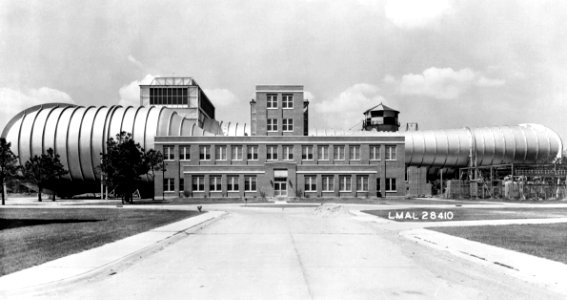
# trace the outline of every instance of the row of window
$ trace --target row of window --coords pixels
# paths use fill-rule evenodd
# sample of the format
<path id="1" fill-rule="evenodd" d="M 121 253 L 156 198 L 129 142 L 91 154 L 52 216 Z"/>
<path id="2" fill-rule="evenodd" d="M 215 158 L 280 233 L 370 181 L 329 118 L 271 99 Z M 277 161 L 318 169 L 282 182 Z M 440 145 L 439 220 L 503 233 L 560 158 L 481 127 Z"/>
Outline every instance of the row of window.
<path id="1" fill-rule="evenodd" d="M 340 192 L 352 192 L 352 176 L 348 175 L 339 175 L 338 186 Z M 321 183 L 323 192 L 331 192 L 335 191 L 335 186 L 334 175 L 322 175 L 322 179 Z M 222 191 L 222 175 L 209 175 L 209 192 Z M 316 175 L 306 175 L 304 178 L 304 192 L 317 192 L 317 186 Z M 369 189 L 369 175 L 358 175 L 356 178 L 356 191 L 361 192 L 367 192 Z M 194 175 L 192 178 L 192 191 L 204 191 L 205 183 L 204 175 Z M 227 175 L 227 191 L 231 191 L 236 192 L 240 190 L 238 175 Z M 244 191 L 256 191 L 257 176 L 253 175 L 244 176 Z M 165 178 L 163 186 L 164 191 L 169 192 L 175 191 L 174 178 Z M 396 178 L 386 178 L 386 191 L 391 192 L 396 191 Z M 184 191 L 184 179 L 180 177 L 179 186 L 179 190 Z M 376 190 L 380 192 L 380 178 L 376 178 Z"/>
<path id="2" fill-rule="evenodd" d="M 287 132 L 292 132 L 293 130 L 293 119 L 289 118 L 286 118 L 282 119 L 282 131 Z M 267 121 L 267 131 L 269 132 L 273 132 L 278 131 L 278 119 L 272 118 L 268 118 Z"/>
<path id="3" fill-rule="evenodd" d="M 310 145 L 302 145 L 301 159 L 305 161 L 314 160 L 314 151 L 317 151 L 317 158 L 321 161 L 329 160 L 331 146 L 327 145 L 320 145 L 316 146 Z M 215 148 L 215 160 L 224 161 L 230 154 L 231 160 L 243 160 L 244 152 L 242 145 L 231 145 L 229 155 L 226 145 L 217 145 Z M 199 148 L 199 160 L 203 161 L 207 161 L 211 159 L 211 145 L 201 145 Z M 266 145 L 266 160 L 278 160 L 278 145 Z M 345 160 L 345 145 L 333 145 L 333 160 Z M 247 159 L 251 161 L 258 160 L 258 145 L 250 145 L 246 147 L 247 153 L 246 152 Z M 294 156 L 293 145 L 282 145 L 282 160 L 293 160 Z M 360 145 L 349 145 L 349 160 L 360 160 L 361 155 L 360 150 Z M 396 160 L 396 145 L 389 145 L 385 147 L 385 160 Z M 179 160 L 190 160 L 190 146 L 179 146 Z M 370 160 L 380 160 L 380 145 L 370 145 Z M 164 146 L 164 158 L 169 161 L 174 159 L 174 146 Z"/>
<path id="4" fill-rule="evenodd" d="M 222 192 L 222 175 L 209 175 L 209 191 L 214 192 Z M 204 175 L 193 175 L 192 178 L 192 191 L 196 192 L 205 191 L 205 179 Z M 237 192 L 240 190 L 239 181 L 239 175 L 227 175 L 227 191 L 231 192 Z M 257 179 L 256 175 L 248 175 L 244 177 L 244 191 L 255 192 L 257 184 Z"/>
<path id="5" fill-rule="evenodd" d="M 150 105 L 183 105 L 188 104 L 188 92 L 186 88 L 150 88 Z"/>
<path id="6" fill-rule="evenodd" d="M 277 94 L 267 94 L 267 108 L 269 109 L 273 109 L 278 108 Z M 282 94 L 282 108 L 293 108 L 293 95 L 291 94 Z"/>
<path id="7" fill-rule="evenodd" d="M 344 192 L 348 192 L 352 191 L 352 176 L 348 175 L 339 175 L 338 186 L 339 184 L 339 191 Z M 369 189 L 369 175 L 357 175 L 356 178 L 356 191 L 361 192 L 367 192 Z M 331 192 L 335 190 L 334 181 L 334 175 L 321 175 L 322 180 L 321 183 L 323 192 Z M 306 175 L 305 177 L 304 192 L 314 192 L 318 190 L 317 188 L 316 175 Z M 396 178 L 386 178 L 386 191 L 391 192 L 396 191 Z M 376 178 L 376 190 L 380 192 L 380 178 Z"/>

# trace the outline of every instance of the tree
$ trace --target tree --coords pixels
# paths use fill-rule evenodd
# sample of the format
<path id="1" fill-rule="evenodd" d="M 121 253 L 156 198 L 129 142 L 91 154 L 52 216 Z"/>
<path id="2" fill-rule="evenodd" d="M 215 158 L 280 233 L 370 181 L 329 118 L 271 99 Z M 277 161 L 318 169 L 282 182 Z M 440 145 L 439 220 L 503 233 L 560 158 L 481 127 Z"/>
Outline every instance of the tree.
<path id="1" fill-rule="evenodd" d="M 5 205 L 5 195 L 4 186 L 6 179 L 8 179 L 16 176 L 19 169 L 17 162 L 17 157 L 11 150 L 11 143 L 8 143 L 5 138 L 0 138 L 0 188 L 2 192 L 2 205 Z"/>
<path id="2" fill-rule="evenodd" d="M 41 193 L 43 188 L 50 184 L 55 189 L 55 182 L 62 176 L 68 173 L 68 172 L 61 163 L 59 155 L 50 147 L 45 153 L 39 156 L 35 155 L 27 161 L 24 166 L 24 177 L 30 182 L 36 185 L 38 189 L 38 202 L 42 201 Z"/>
<path id="3" fill-rule="evenodd" d="M 152 200 L 155 200 L 155 195 L 153 188 L 155 185 L 155 172 L 158 171 L 165 169 L 164 166 L 164 157 L 162 153 L 153 149 L 149 149 L 145 154 L 145 162 L 149 168 L 152 180 Z"/>
<path id="4" fill-rule="evenodd" d="M 102 154 L 102 160 L 101 169 L 103 173 L 104 171 L 106 184 L 115 190 L 116 193 L 121 196 L 123 202 L 132 202 L 132 195 L 141 183 L 141 176 L 147 174 L 151 167 L 149 161 L 143 148 L 133 140 L 131 133 L 122 132 L 116 136 L 116 140 L 109 138 L 106 144 L 106 154 Z"/>

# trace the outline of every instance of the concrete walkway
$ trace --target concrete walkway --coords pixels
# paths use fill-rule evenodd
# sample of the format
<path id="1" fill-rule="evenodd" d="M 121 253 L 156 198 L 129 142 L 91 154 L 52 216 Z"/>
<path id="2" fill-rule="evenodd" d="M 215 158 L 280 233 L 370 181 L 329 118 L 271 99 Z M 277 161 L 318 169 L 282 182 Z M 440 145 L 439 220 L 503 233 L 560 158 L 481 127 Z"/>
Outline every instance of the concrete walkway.
<path id="1" fill-rule="evenodd" d="M 52 288 L 59 288 L 103 274 L 110 274 L 122 267 L 132 263 L 162 248 L 179 240 L 195 230 L 201 229 L 214 219 L 222 216 L 226 212 L 218 211 L 212 211 L 144 232 L 92 249 L 64 257 L 33 267 L 0 277 L 0 297 L 5 299 L 11 296 L 18 296 L 23 297 L 38 290 L 48 290 Z"/>
<path id="2" fill-rule="evenodd" d="M 359 209 L 378 209 L 412 208 L 412 205 L 329 205 L 320 207 L 282 206 L 245 206 L 238 204 L 207 204 L 206 209 L 215 211 L 168 225 L 84 252 L 52 261 L 42 265 L 0 277 L 0 298 L 81 299 L 174 299 L 185 298 L 208 299 L 359 299 L 391 298 L 484 299 L 557 299 L 567 297 L 567 281 L 561 278 L 561 274 L 567 274 L 566 266 L 559 263 L 423 229 L 432 226 L 567 222 L 567 219 L 501 220 L 435 223 L 417 222 L 396 222 L 361 213 Z M 156 209 L 159 205 L 126 206 L 133 209 Z M 166 208 L 187 209 L 183 204 Z M 500 204 L 478 204 L 496 208 Z M 61 203 L 44 206 L 67 206 Z M 221 222 L 211 222 L 222 216 Z M 95 203 L 84 203 L 96 208 Z"/>
<path id="3" fill-rule="evenodd" d="M 453 254 L 479 263 L 486 264 L 502 272 L 519 278 L 524 280 L 542 285 L 547 289 L 563 293 L 567 292 L 567 265 L 562 263 L 519 252 L 477 242 L 426 229 L 415 229 L 402 232 L 401 235 L 424 245 L 452 253 Z"/>
<path id="4" fill-rule="evenodd" d="M 224 218 L 129 266 L 91 280 L 78 282 L 74 285 L 36 295 L 40 299 L 281 299 L 433 299 L 551 299 L 564 297 L 559 294 L 550 292 L 543 287 L 511 277 L 499 271 L 468 260 L 456 258 L 452 254 L 418 244 L 399 235 L 398 231 L 384 228 L 383 223 L 368 222 L 352 216 L 346 208 L 324 210 L 304 207 L 258 207 L 224 206 L 229 213 Z"/>

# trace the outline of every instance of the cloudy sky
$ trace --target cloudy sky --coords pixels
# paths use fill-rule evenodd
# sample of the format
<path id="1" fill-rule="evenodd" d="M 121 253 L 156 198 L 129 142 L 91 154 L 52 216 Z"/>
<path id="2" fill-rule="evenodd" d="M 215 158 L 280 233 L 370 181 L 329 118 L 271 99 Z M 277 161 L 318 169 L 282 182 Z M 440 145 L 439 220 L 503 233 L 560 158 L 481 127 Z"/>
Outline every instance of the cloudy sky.
<path id="1" fill-rule="evenodd" d="M 401 110 L 401 123 L 418 122 L 421 129 L 455 128 L 540 122 L 567 138 L 567 1 L 423 0 L 263 1 L 13 1 L 0 0 L 0 129 L 16 113 L 29 106 L 52 101 L 72 102 L 82 105 L 138 104 L 138 84 L 160 75 L 192 76 L 216 104 L 218 120 L 249 122 L 248 105 L 257 84 L 303 84 L 311 101 L 311 127 L 348 129 L 360 122 L 362 111 L 381 102 Z"/>

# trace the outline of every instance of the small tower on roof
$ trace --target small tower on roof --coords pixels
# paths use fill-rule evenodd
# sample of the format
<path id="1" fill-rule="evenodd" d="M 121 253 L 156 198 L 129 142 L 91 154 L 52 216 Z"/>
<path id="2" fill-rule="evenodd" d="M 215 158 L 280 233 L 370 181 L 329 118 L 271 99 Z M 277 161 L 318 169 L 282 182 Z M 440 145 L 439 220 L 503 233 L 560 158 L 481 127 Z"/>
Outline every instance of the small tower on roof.
<path id="1" fill-rule="evenodd" d="M 366 131 L 385 131 L 396 132 L 399 130 L 400 124 L 398 120 L 399 111 L 393 109 L 381 103 L 364 112 L 364 118 L 363 122 L 362 129 Z"/>

